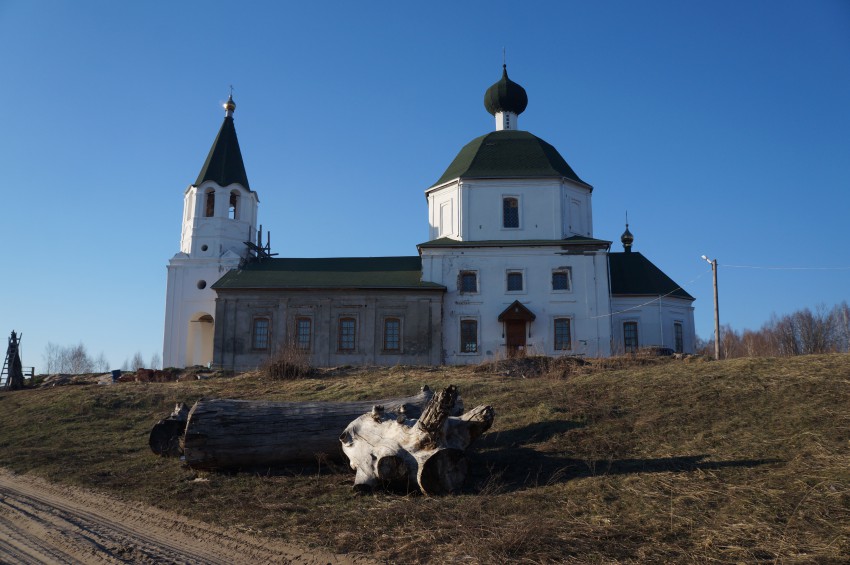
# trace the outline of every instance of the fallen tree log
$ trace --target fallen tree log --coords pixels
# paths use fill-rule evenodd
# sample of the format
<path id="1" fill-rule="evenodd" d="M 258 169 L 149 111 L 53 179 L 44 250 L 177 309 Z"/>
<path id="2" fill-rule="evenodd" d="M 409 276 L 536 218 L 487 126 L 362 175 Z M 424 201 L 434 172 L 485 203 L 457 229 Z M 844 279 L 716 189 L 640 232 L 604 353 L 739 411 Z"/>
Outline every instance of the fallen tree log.
<path id="1" fill-rule="evenodd" d="M 339 434 L 352 420 L 376 404 L 384 405 L 394 410 L 418 416 L 434 394 L 426 385 L 416 396 L 377 401 L 339 402 L 276 402 L 220 399 L 197 401 L 189 413 L 181 443 L 185 462 L 189 467 L 200 470 L 217 470 L 247 468 L 264 468 L 296 463 L 315 463 L 322 460 L 343 460 L 339 442 Z"/>
<path id="2" fill-rule="evenodd" d="M 457 492 L 462 486 L 467 474 L 466 448 L 492 425 L 495 410 L 489 406 L 479 406 L 459 417 L 455 417 L 458 400 L 458 389 L 452 385 L 434 395 L 418 419 L 413 418 L 403 410 L 391 410 L 377 404 L 369 413 L 362 415 L 348 425 L 339 439 L 352 468 L 356 471 L 354 489 L 369 491 L 383 482 L 405 481 L 416 484 L 425 495 L 437 495 Z"/>

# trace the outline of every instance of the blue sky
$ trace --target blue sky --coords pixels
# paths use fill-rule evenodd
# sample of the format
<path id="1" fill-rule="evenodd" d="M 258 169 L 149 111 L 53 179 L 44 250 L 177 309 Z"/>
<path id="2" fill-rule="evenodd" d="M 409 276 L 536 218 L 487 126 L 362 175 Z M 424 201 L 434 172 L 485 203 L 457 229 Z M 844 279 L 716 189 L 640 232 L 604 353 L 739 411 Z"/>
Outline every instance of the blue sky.
<path id="1" fill-rule="evenodd" d="M 115 368 L 138 351 L 146 358 L 161 352 L 167 260 L 178 251 L 183 191 L 196 177 L 224 116 L 221 106 L 233 84 L 237 130 L 251 186 L 260 196 L 260 219 L 280 256 L 367 256 L 416 254 L 415 245 L 427 239 L 425 188 L 434 183 L 464 143 L 494 128 L 482 104 L 484 90 L 499 78 L 504 46 L 511 78 L 526 87 L 530 103 L 519 125 L 556 146 L 580 177 L 593 185 L 594 236 L 619 243 L 627 210 L 636 247 L 695 297 L 697 333 L 706 339 L 713 331 L 710 267 L 699 256 L 716 257 L 720 264 L 721 321 L 739 329 L 760 327 L 771 315 L 847 300 L 850 281 L 847 216 L 850 211 L 850 1 L 591 2 L 149 2 L 0 0 L 0 110 L 0 165 L 3 199 L 0 234 L 6 250 L 0 283 L 0 333 L 23 332 L 24 365 L 40 365 L 47 341 L 65 346 L 83 342 L 94 356 L 103 351 Z"/>

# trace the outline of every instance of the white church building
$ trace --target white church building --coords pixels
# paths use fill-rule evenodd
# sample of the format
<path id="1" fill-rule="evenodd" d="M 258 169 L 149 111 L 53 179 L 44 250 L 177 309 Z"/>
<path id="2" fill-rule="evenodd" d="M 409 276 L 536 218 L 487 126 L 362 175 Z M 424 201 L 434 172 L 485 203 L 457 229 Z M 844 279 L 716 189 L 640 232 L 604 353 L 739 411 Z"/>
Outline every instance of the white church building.
<path id="1" fill-rule="evenodd" d="M 634 239 L 626 225 L 621 252 L 611 251 L 611 241 L 593 237 L 592 186 L 581 179 L 552 145 L 518 127 L 518 119 L 528 104 L 527 93 L 503 71 L 502 77 L 485 92 L 484 106 L 495 119 L 495 130 L 467 143 L 437 181 L 425 191 L 428 208 L 428 241 L 418 244 L 418 255 L 398 257 L 325 258 L 295 259 L 273 257 L 264 252 L 258 227 L 258 196 L 249 186 L 233 122 L 235 106 L 231 97 L 225 105 L 225 119 L 196 181 L 186 189 L 180 251 L 169 261 L 163 366 L 213 365 L 238 370 L 256 367 L 287 346 L 302 349 L 316 367 L 349 364 L 470 364 L 522 354 L 547 355 L 610 356 L 652 347 L 691 354 L 695 347 L 693 298 L 632 246 Z"/>

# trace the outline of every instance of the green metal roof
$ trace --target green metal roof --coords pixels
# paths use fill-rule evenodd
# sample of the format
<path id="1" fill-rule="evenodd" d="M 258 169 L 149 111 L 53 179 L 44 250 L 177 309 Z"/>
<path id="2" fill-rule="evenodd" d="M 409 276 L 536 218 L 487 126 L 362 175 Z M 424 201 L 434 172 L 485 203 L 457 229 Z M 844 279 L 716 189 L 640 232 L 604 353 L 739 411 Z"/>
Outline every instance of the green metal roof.
<path id="1" fill-rule="evenodd" d="M 434 283 L 421 281 L 421 258 L 417 256 L 397 257 L 335 258 L 272 258 L 250 263 L 241 269 L 229 271 L 211 287 L 216 290 L 249 289 L 402 289 L 445 290 L 444 286 Z"/>
<path id="2" fill-rule="evenodd" d="M 576 235 L 565 239 L 553 240 L 545 240 L 541 239 L 529 240 L 492 240 L 470 241 L 460 241 L 445 237 L 419 244 L 417 247 L 424 248 L 479 247 L 523 247 L 546 246 L 589 246 L 597 248 L 602 247 L 608 247 L 612 242 L 603 240 Z"/>
<path id="3" fill-rule="evenodd" d="M 639 252 L 614 252 L 609 254 L 609 261 L 612 295 L 644 295 L 653 296 L 668 295 L 689 300 L 696 300 L 656 266 Z"/>
<path id="4" fill-rule="evenodd" d="M 208 180 L 216 182 L 220 186 L 225 187 L 237 182 L 250 191 L 250 189 L 236 133 L 233 118 L 226 116 L 196 181 L 195 187 Z"/>
<path id="5" fill-rule="evenodd" d="M 473 140 L 463 147 L 456 157 L 433 187 L 458 178 L 566 178 L 592 189 L 590 185 L 581 180 L 553 146 L 528 132 L 516 130 L 501 130 L 489 133 Z"/>

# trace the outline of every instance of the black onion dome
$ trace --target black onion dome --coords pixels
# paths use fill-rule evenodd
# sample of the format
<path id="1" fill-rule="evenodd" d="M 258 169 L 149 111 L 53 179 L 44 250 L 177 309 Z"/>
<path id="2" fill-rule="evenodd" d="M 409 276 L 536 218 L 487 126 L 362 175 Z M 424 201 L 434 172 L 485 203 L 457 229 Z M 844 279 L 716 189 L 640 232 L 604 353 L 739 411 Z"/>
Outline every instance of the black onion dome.
<path id="1" fill-rule="evenodd" d="M 626 228 L 624 232 L 621 237 L 621 241 L 625 250 L 630 251 L 631 248 L 634 241 L 634 237 L 632 233 L 628 230 L 628 224 L 626 224 Z"/>
<path id="2" fill-rule="evenodd" d="M 528 103 L 528 98 L 525 90 L 523 87 L 509 79 L 506 69 L 506 65 L 503 65 L 503 73 L 502 78 L 487 89 L 484 98 L 484 104 L 487 111 L 492 115 L 494 115 L 499 112 L 511 112 L 517 115 L 521 114 L 526 108 Z"/>

